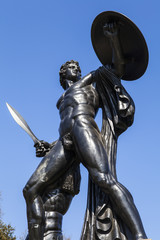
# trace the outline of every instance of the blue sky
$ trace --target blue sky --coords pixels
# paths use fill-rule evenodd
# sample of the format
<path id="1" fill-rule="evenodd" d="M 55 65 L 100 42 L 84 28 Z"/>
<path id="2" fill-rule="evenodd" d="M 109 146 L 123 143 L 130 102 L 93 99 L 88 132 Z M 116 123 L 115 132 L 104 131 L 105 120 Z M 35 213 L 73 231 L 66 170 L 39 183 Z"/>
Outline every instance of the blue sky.
<path id="1" fill-rule="evenodd" d="M 58 138 L 59 115 L 55 103 L 63 92 L 59 84 L 59 67 L 67 60 L 76 59 L 80 64 L 83 75 L 98 68 L 101 64 L 97 58 L 92 47 L 90 35 L 91 26 L 94 19 L 101 11 L 116 11 L 125 14 L 139 27 L 145 37 L 149 50 L 149 63 L 146 73 L 137 81 L 123 83 L 135 102 L 136 108 L 135 120 L 133 126 L 126 131 L 119 139 L 118 148 L 117 167 L 118 179 L 129 189 L 133 196 L 149 238 L 158 239 L 160 207 L 160 192 L 159 188 L 160 178 L 159 138 L 160 130 L 160 109 L 159 105 L 160 73 L 159 61 L 160 51 L 160 33 L 159 29 L 160 17 L 159 11 L 160 7 L 159 1 L 137 0 L 132 1 L 124 0 L 101 1 L 91 0 L 82 1 L 64 0 L 55 1 L 51 0 L 13 0 L 0 0 L 0 78 L 1 82 L 0 93 L 0 130 L 1 134 L 0 143 L 1 147 L 0 190 L 2 196 L 1 205 L 3 213 L 3 220 L 15 227 L 17 236 L 21 236 L 27 229 L 26 213 L 22 190 L 41 159 L 36 159 L 32 141 L 26 133 L 14 122 L 5 105 L 6 101 L 18 110 L 28 123 L 38 138 L 50 142 Z M 64 218 L 63 228 L 64 234 L 74 240 L 78 240 L 81 232 L 86 205 L 87 187 L 87 171 L 81 167 L 82 181 L 80 194 L 74 198 L 70 209 Z M 99 114 L 96 121 L 101 125 L 101 118 Z"/>

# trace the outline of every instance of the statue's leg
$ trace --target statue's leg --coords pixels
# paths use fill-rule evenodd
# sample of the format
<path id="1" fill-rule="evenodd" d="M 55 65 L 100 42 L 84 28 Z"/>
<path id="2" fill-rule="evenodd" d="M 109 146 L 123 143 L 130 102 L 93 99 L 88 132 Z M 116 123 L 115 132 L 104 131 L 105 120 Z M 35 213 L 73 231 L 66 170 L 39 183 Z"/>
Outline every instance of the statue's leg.
<path id="1" fill-rule="evenodd" d="M 108 158 L 101 139 L 101 136 L 93 120 L 82 117 L 78 117 L 75 122 L 72 133 L 76 151 L 81 161 L 88 170 L 91 176 L 93 181 L 106 193 L 110 195 L 111 199 L 118 214 L 126 224 L 134 235 L 135 240 L 143 239 L 147 238 L 139 215 L 132 198 L 130 194 L 126 188 L 116 181 L 110 170 L 108 166 Z"/>
<path id="2" fill-rule="evenodd" d="M 43 239 L 44 227 L 44 213 L 43 202 L 41 197 L 45 188 L 52 182 L 56 181 L 70 166 L 72 162 L 73 158 L 70 154 L 70 153 L 65 151 L 61 142 L 62 141 L 58 141 L 54 148 L 44 157 L 34 173 L 33 174 L 27 183 L 23 191 L 27 206 L 27 213 L 29 233 L 29 239 L 34 240 L 41 240 Z"/>

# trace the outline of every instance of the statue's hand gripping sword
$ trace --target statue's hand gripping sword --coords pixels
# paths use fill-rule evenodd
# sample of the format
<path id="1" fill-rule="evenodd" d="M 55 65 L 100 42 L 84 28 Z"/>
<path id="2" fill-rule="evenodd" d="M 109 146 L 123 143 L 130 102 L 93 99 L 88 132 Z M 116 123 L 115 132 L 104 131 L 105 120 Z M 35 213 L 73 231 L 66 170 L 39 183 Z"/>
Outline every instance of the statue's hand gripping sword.
<path id="1" fill-rule="evenodd" d="M 13 118 L 21 128 L 25 130 L 32 139 L 34 143 L 35 144 L 39 144 L 40 146 L 40 141 L 34 134 L 31 130 L 27 123 L 21 115 L 11 106 L 7 103 L 6 104 L 7 106 L 9 111 Z"/>

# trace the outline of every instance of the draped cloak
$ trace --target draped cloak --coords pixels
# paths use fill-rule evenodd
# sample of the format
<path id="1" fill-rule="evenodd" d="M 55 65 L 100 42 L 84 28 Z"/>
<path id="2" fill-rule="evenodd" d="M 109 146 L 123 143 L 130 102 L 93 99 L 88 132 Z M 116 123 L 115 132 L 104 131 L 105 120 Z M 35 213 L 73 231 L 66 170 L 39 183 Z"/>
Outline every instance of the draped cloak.
<path id="1" fill-rule="evenodd" d="M 107 153 L 108 158 L 108 162 L 109 168 L 116 180 L 117 180 L 116 171 L 116 163 L 117 141 L 118 136 L 128 128 L 133 123 L 135 108 L 133 101 L 127 92 L 122 85 L 120 81 L 110 69 L 106 66 L 102 66 L 97 70 L 95 72 L 95 76 L 96 88 L 100 98 L 102 110 L 103 118 L 101 133 L 103 141 L 104 146 Z M 85 214 L 85 218 L 81 236 L 81 240 L 133 240 L 133 236 L 125 224 L 121 219 L 116 213 L 113 207 L 112 202 L 109 195 L 101 191 L 98 185 L 94 184 L 89 175 L 88 193 L 87 206 Z"/>

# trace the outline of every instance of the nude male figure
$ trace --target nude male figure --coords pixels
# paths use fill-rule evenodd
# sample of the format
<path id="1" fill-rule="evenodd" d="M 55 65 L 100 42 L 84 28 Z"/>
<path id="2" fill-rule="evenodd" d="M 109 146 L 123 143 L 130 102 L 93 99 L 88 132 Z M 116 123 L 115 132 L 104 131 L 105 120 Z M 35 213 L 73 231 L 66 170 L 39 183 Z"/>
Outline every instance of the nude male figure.
<path id="1" fill-rule="evenodd" d="M 54 146 L 42 160 L 38 167 L 29 180 L 24 189 L 24 196 L 26 200 L 28 217 L 29 237 L 30 240 L 43 240 L 43 222 L 44 214 L 43 203 L 41 198 L 41 194 L 50 183 L 55 181 L 65 173 L 70 167 L 72 163 L 71 159 L 67 157 L 67 151 L 71 151 L 87 169 L 94 183 L 98 185 L 104 193 L 109 194 L 118 215 L 121 211 L 121 217 L 128 227 L 134 236 L 134 240 L 141 240 L 147 238 L 138 212 L 131 196 L 127 189 L 118 182 L 114 177 L 108 165 L 108 160 L 106 151 L 104 147 L 100 132 L 94 119 L 97 111 L 100 106 L 99 94 L 92 85 L 96 80 L 95 72 L 92 72 L 82 78 L 80 68 L 77 62 L 69 61 L 61 67 L 60 75 L 61 77 L 61 85 L 66 91 L 59 100 L 57 104 L 59 111 L 61 120 L 59 130 L 59 139 Z M 106 25 L 104 29 L 104 34 L 108 37 L 110 37 L 114 54 L 114 68 L 117 76 L 121 77 L 123 73 L 124 65 L 120 50 L 117 45 L 118 39 L 117 29 L 113 26 Z M 68 150 L 68 145 L 72 144 L 72 150 Z M 129 111 L 135 111 L 133 106 Z"/>

